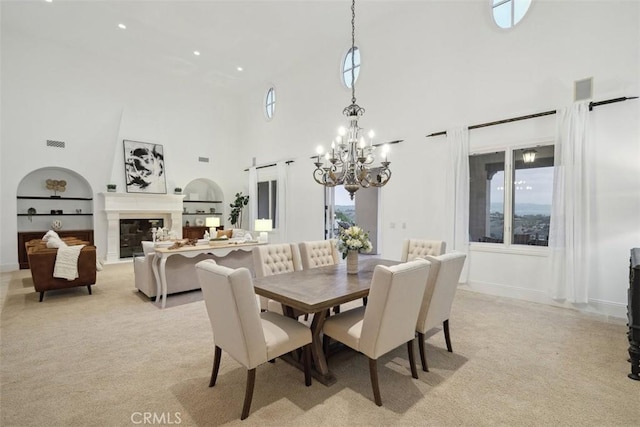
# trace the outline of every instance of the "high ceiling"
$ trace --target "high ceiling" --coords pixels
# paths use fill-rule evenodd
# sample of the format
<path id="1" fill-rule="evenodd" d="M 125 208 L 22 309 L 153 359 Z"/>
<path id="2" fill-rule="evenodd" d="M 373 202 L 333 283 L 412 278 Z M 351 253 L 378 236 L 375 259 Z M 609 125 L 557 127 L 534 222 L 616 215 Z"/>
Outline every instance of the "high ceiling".
<path id="1" fill-rule="evenodd" d="M 86 55 L 96 55 L 126 66 L 140 67 L 201 79 L 208 84 L 238 90 L 261 84 L 298 63 L 318 49 L 336 49 L 343 53 L 350 45 L 350 1 L 340 0 L 299 1 L 241 0 L 104 0 L 100 1 L 90 0 L 1 0 L 2 35 L 17 33 L 36 40 L 47 40 L 65 45 Z M 359 1 L 356 5 L 356 38 L 359 28 L 377 22 L 394 9 L 394 1 Z M 117 27 L 119 23 L 126 24 L 126 31 Z M 194 50 L 201 52 L 200 57 L 193 54 Z"/>

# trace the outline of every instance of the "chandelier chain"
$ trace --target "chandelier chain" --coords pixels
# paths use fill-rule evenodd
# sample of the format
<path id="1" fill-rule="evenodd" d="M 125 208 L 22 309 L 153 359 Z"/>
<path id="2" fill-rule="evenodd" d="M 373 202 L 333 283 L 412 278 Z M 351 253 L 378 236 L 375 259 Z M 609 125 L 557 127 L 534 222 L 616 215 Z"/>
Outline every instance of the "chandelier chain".
<path id="1" fill-rule="evenodd" d="M 352 63 L 351 72 L 351 78 L 352 100 L 352 104 L 356 104 L 355 89 L 355 0 L 352 0 L 352 7 L 351 5 L 352 16 L 351 20 L 352 32 L 351 37 L 352 35 L 351 61 Z"/>

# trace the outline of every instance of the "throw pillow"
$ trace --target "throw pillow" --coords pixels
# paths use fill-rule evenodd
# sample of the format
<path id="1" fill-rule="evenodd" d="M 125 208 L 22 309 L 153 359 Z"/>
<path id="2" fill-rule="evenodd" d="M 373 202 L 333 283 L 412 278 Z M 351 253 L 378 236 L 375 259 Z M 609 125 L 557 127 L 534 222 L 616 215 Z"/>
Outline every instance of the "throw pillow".
<path id="1" fill-rule="evenodd" d="M 65 247 L 68 245 L 58 237 L 49 237 L 49 238 L 46 243 L 47 248 L 56 248 Z"/>
<path id="2" fill-rule="evenodd" d="M 51 238 L 53 238 L 60 239 L 59 235 L 54 231 L 53 230 L 49 230 L 42 238 L 42 240 L 46 242 L 47 241 Z"/>
<path id="3" fill-rule="evenodd" d="M 231 238 L 233 230 L 218 230 L 217 233 L 217 238 L 219 238 L 225 236 L 228 238 Z"/>
<path id="4" fill-rule="evenodd" d="M 242 229 L 232 229 L 232 238 L 237 239 L 244 239 L 245 233 L 246 235 L 246 230 Z"/>

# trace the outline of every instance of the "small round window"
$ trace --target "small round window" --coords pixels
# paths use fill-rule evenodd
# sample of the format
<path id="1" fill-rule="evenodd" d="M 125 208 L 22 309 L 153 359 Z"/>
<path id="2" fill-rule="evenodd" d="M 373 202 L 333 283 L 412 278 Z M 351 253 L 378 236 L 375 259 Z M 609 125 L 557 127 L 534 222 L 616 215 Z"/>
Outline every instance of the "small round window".
<path id="1" fill-rule="evenodd" d="M 492 0 L 492 10 L 495 23 L 501 28 L 511 28 L 520 22 L 529 9 L 532 0 Z"/>
<path id="2" fill-rule="evenodd" d="M 265 110 L 265 114 L 268 119 L 272 119 L 274 114 L 275 108 L 275 89 L 272 87 L 270 87 L 267 92 L 265 98 L 265 105 L 264 103 Z"/>
<path id="3" fill-rule="evenodd" d="M 358 78 L 360 69 L 360 52 L 358 47 L 354 47 L 350 48 L 345 56 L 343 63 L 342 71 L 343 79 L 344 84 L 350 89 Z"/>

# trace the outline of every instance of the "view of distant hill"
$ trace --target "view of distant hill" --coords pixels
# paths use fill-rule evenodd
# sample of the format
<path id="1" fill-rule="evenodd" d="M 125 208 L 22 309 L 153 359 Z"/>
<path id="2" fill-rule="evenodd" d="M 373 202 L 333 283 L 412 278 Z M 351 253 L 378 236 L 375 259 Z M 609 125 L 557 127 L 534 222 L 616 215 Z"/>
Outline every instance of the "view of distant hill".
<path id="1" fill-rule="evenodd" d="M 551 209 L 551 205 L 543 204 L 524 203 L 520 203 L 515 205 L 515 215 L 541 215 L 550 216 Z M 491 203 L 490 208 L 490 212 L 503 212 L 503 203 Z"/>

